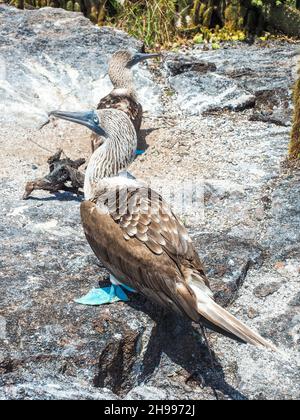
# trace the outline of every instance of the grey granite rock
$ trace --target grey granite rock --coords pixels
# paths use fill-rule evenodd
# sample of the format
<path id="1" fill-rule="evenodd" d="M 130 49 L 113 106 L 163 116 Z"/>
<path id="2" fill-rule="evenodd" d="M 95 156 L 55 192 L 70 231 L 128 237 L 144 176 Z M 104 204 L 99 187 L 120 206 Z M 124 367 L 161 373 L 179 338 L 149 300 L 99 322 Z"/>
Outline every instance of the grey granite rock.
<path id="1" fill-rule="evenodd" d="M 107 284 L 108 274 L 94 256 L 85 239 L 80 225 L 79 200 L 74 195 L 37 193 L 27 202 L 21 200 L 25 182 L 47 171 L 46 159 L 55 148 L 63 147 L 71 158 L 88 157 L 89 135 L 80 128 L 63 123 L 46 127 L 41 133 L 32 129 L 32 121 L 39 121 L 50 106 L 85 108 L 95 103 L 91 91 L 104 86 L 98 76 L 104 74 L 108 55 L 120 47 L 140 48 L 140 44 L 123 33 L 109 28 L 96 28 L 80 15 L 53 9 L 24 12 L 0 5 L 0 54 L 6 58 L 0 65 L 1 90 L 0 103 L 1 192 L 0 211 L 0 399 L 179 399 L 299 399 L 299 234 L 300 230 L 299 199 L 300 172 L 284 166 L 289 136 L 289 128 L 262 121 L 249 121 L 253 110 L 233 113 L 219 111 L 217 115 L 194 116 L 182 115 L 174 97 L 159 97 L 169 83 L 156 67 L 155 75 L 144 69 L 137 78 L 140 94 L 149 106 L 151 118 L 145 122 L 145 137 L 151 146 L 141 160 L 137 159 L 132 168 L 134 175 L 145 178 L 150 177 L 155 187 L 168 186 L 201 176 L 203 182 L 203 202 L 196 202 L 189 211 L 177 211 L 186 223 L 205 265 L 218 300 L 237 316 L 276 344 L 281 351 L 277 354 L 238 344 L 213 332 L 206 333 L 212 352 L 211 357 L 199 327 L 183 319 L 164 313 L 140 296 L 132 294 L 130 302 L 102 307 L 88 307 L 75 304 L 73 300 L 100 284 Z M 242 46 L 201 53 L 201 60 L 216 64 L 217 71 L 204 74 L 208 83 L 215 83 L 217 75 L 222 84 L 253 95 L 262 89 L 286 88 L 292 81 L 291 64 L 287 59 L 293 47 L 274 43 L 268 54 L 258 46 Z M 253 292 L 261 285 L 282 285 L 277 291 L 261 299 Z M 183 72 L 172 77 L 185 77 L 187 89 L 194 90 L 194 78 L 201 77 L 185 68 Z M 160 74 L 160 84 L 154 84 L 156 74 Z M 156 115 L 164 107 L 168 111 L 163 115 Z M 206 208 L 202 219 L 201 205 Z M 252 72 L 243 72 L 248 65 Z M 196 49 L 191 55 L 200 54 Z M 201 85 L 208 96 L 208 89 Z"/>
<path id="2" fill-rule="evenodd" d="M 168 54 L 164 62 L 164 66 L 169 76 L 176 76 L 188 72 L 195 72 L 199 74 L 204 74 L 215 71 L 217 67 L 214 63 L 212 63 L 198 59 L 195 59 L 195 57 L 182 54 L 178 55 L 178 54 L 174 55 Z"/>
<path id="3" fill-rule="evenodd" d="M 256 44 L 247 47 L 223 48 L 216 51 L 195 50 L 188 58 L 179 55 L 166 62 L 170 85 L 177 94 L 177 103 L 182 111 L 189 114 L 200 114 L 204 112 L 228 109 L 238 111 L 253 107 L 253 112 L 250 118 L 282 125 L 289 125 L 292 113 L 291 100 L 291 90 L 293 79 L 291 67 L 292 57 L 295 46 L 283 46 L 279 44 L 269 45 L 265 48 L 261 48 Z M 197 63 L 201 63 L 201 71 L 197 71 Z M 269 60 L 272 55 L 272 66 Z"/>
<path id="4" fill-rule="evenodd" d="M 262 284 L 256 287 L 254 291 L 254 295 L 259 298 L 264 298 L 271 295 L 276 292 L 281 288 L 281 285 L 282 284 L 273 282 L 274 283 Z"/>
<path id="5" fill-rule="evenodd" d="M 111 91 L 111 84 L 107 75 L 109 55 L 120 49 L 141 50 L 142 44 L 121 31 L 105 27 L 101 28 L 93 24 L 78 13 L 71 13 L 60 9 L 46 8 L 21 12 L 17 10 L 0 4 L 0 93 L 2 100 L 0 104 L 0 121 L 22 121 L 23 126 L 36 127 L 44 122 L 49 111 L 60 108 L 70 108 L 74 109 L 96 107 L 100 99 Z M 144 108 L 153 112 L 160 110 L 158 106 L 159 88 L 150 80 L 148 71 L 137 72 L 136 82 L 140 92 Z M 6 113 L 4 117 L 4 100 Z"/>
<path id="6" fill-rule="evenodd" d="M 236 82 L 229 78 L 215 73 L 209 73 L 202 75 L 194 71 L 189 72 L 170 78 L 170 86 L 177 92 L 177 101 L 182 111 L 191 114 L 200 114 L 206 111 L 231 110 L 243 110 L 254 106 L 255 101 L 255 97 L 244 89 L 240 88 Z"/>
<path id="7" fill-rule="evenodd" d="M 252 116 L 249 118 L 254 121 L 270 122 L 278 125 L 289 126 L 291 125 L 292 116 L 291 97 L 291 91 L 287 88 L 278 88 L 280 89 L 268 90 L 263 90 L 256 93 L 256 98 L 255 105 Z"/>

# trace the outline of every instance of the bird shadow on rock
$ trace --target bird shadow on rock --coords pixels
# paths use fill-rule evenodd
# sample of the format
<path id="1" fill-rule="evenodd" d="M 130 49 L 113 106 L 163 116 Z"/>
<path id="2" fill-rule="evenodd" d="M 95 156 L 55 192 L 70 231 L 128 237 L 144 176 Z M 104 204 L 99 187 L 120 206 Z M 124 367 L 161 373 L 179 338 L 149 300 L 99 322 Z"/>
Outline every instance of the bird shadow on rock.
<path id="1" fill-rule="evenodd" d="M 147 143 L 147 138 L 152 132 L 157 130 L 157 128 L 151 128 L 149 129 L 141 129 L 139 133 L 137 147 L 138 150 L 146 151 L 149 147 L 151 145 Z"/>
<path id="2" fill-rule="evenodd" d="M 41 197 L 29 196 L 27 200 L 42 202 L 62 201 L 63 202 L 72 201 L 79 202 L 79 203 L 83 201 L 83 196 L 79 196 L 75 194 L 67 192 L 56 192 L 58 193 L 53 193 L 47 197 Z"/>
<path id="3" fill-rule="evenodd" d="M 155 373 L 162 376 L 162 381 L 166 374 L 169 376 L 176 376 L 180 372 L 174 373 L 174 363 L 183 369 L 179 369 L 184 377 L 183 382 L 191 387 L 210 388 L 215 398 L 220 399 L 247 400 L 248 398 L 226 382 L 225 375 L 222 366 L 213 350 L 208 348 L 200 327 L 187 319 L 176 314 L 159 309 L 146 299 L 141 297 L 136 298 L 128 303 L 133 308 L 143 312 L 155 322 L 155 326 L 152 331 L 143 360 L 143 370 L 139 381 L 146 382 Z M 171 362 L 171 368 L 169 373 L 161 370 L 160 365 L 163 355 L 167 356 Z"/>

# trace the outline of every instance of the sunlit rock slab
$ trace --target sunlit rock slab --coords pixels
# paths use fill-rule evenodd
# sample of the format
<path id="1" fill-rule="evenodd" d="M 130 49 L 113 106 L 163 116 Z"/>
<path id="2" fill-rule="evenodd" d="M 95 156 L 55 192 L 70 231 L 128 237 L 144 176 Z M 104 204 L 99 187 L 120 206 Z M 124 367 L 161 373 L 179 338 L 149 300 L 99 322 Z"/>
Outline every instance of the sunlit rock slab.
<path id="1" fill-rule="evenodd" d="M 38 10 L 22 11 L 6 6 L 0 5 L 0 120 L 2 124 L 17 121 L 24 126 L 36 127 L 46 120 L 48 112 L 54 109 L 76 109 L 95 108 L 101 98 L 111 91 L 111 84 L 107 74 L 109 57 L 116 51 L 120 49 L 140 50 L 142 44 L 125 33 L 112 28 L 95 26 L 81 14 L 68 12 L 61 9 L 46 8 Z M 140 100 L 145 110 L 155 114 L 161 111 L 158 99 L 160 95 L 160 88 L 155 84 L 146 68 L 142 67 L 141 71 L 135 71 L 135 78 Z"/>
<path id="2" fill-rule="evenodd" d="M 165 68 L 167 72 L 170 87 L 175 91 L 177 105 L 185 114 L 198 115 L 206 111 L 217 111 L 226 109 L 240 111 L 249 108 L 254 108 L 253 117 L 258 120 L 287 126 L 290 122 L 292 113 L 291 96 L 291 90 L 294 78 L 293 73 L 293 54 L 296 48 L 294 45 L 280 44 L 269 44 L 263 48 L 257 43 L 251 46 L 239 45 L 218 50 L 208 51 L 196 47 L 190 51 L 188 58 L 182 54 L 174 55 L 165 62 Z M 269 63 L 272 56 L 272 64 Z"/>

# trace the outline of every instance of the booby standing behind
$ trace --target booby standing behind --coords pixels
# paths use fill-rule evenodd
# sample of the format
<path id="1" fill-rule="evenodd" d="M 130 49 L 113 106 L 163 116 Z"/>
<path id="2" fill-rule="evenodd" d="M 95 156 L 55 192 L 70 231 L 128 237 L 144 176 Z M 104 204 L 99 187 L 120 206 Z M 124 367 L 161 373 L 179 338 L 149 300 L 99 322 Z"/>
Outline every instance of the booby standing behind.
<path id="1" fill-rule="evenodd" d="M 131 122 L 124 112 L 111 109 L 85 113 L 52 112 L 54 116 L 84 125 L 89 128 L 96 134 L 101 145 L 92 155 L 87 168 L 84 187 L 85 200 L 81 205 L 81 218 L 86 237 L 93 251 L 118 282 L 141 293 L 160 305 L 187 316 L 192 320 L 212 328 L 228 336 L 234 337 L 251 344 L 276 349 L 271 344 L 224 309 L 215 302 L 202 264 L 186 229 L 161 196 L 137 180 L 126 178 L 118 175 L 121 171 L 125 170 L 133 158 L 137 142 L 136 133 Z"/>
<path id="2" fill-rule="evenodd" d="M 117 109 L 126 113 L 130 119 L 134 126 L 138 137 L 142 121 L 142 116 L 143 112 L 142 105 L 139 103 L 133 80 L 132 68 L 140 62 L 161 56 L 158 54 L 136 53 L 134 54 L 126 50 L 120 50 L 113 55 L 110 61 L 108 74 L 113 85 L 113 90 L 106 96 L 100 100 L 97 109 Z M 99 145 L 97 142 L 97 136 L 92 136 L 92 151 L 94 152 Z"/>

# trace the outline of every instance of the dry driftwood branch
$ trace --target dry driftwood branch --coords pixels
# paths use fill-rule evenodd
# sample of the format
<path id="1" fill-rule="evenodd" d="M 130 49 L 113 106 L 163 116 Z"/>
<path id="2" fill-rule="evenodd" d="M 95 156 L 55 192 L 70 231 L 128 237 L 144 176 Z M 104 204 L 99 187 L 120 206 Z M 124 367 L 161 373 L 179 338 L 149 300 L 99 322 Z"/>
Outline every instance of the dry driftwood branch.
<path id="1" fill-rule="evenodd" d="M 45 190 L 54 193 L 60 191 L 67 191 L 78 195 L 82 195 L 82 190 L 84 182 L 84 174 L 78 169 L 85 163 L 85 159 L 82 158 L 74 161 L 67 157 L 61 160 L 61 157 L 63 150 L 61 149 L 48 159 L 49 169 L 49 174 L 42 178 L 36 179 L 27 183 L 25 187 L 25 192 L 22 199 L 27 199 L 34 190 Z"/>

